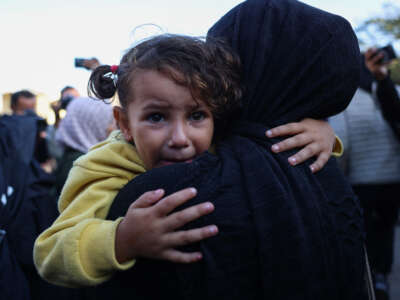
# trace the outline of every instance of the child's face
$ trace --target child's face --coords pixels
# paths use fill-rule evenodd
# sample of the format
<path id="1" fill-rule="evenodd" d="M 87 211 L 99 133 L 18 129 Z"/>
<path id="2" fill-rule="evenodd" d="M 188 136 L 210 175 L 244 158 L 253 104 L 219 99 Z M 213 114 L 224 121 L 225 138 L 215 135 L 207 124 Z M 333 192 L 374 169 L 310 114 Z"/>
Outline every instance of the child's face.
<path id="1" fill-rule="evenodd" d="M 203 102 L 194 100 L 188 88 L 178 85 L 168 77 L 159 72 L 151 70 L 139 70 L 133 82 L 133 88 L 134 92 L 133 99 L 128 105 L 123 122 L 119 122 L 121 130 L 127 140 L 133 140 L 139 154 L 147 169 L 163 166 L 179 162 L 190 162 L 210 147 L 213 135 L 214 125 L 212 113 L 208 106 Z"/>

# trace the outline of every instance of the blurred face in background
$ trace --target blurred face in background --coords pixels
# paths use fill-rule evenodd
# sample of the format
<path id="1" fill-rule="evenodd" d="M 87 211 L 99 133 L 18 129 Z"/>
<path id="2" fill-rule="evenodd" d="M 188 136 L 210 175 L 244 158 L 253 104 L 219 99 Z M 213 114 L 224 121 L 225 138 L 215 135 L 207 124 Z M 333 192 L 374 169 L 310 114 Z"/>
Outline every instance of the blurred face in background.
<path id="1" fill-rule="evenodd" d="M 36 97 L 28 97 L 20 96 L 16 104 L 13 108 L 14 113 L 20 115 L 24 114 L 26 110 L 30 110 L 34 111 L 36 107 Z"/>
<path id="2" fill-rule="evenodd" d="M 79 91 L 74 88 L 69 88 L 71 89 L 67 89 L 62 93 L 61 97 L 62 99 L 68 97 L 76 98 L 80 97 Z"/>

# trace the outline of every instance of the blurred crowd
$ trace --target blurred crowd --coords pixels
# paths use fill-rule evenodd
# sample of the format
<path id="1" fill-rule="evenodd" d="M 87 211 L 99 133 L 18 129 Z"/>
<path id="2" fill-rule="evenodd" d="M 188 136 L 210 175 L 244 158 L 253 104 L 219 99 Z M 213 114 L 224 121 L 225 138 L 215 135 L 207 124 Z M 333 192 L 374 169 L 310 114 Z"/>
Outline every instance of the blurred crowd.
<path id="1" fill-rule="evenodd" d="M 57 200 L 74 160 L 88 151 L 90 147 L 105 139 L 115 127 L 111 105 L 99 100 L 81 96 L 73 86 L 66 86 L 60 92 L 60 99 L 51 105 L 56 118 L 55 125 L 49 125 L 46 120 L 37 115 L 35 111 L 37 99 L 35 94 L 27 90 L 16 91 L 11 97 L 11 115 L 4 115 L 0 117 L 0 259 L 2 270 L 0 277 L 0 291 L 4 299 L 62 299 L 81 299 L 84 291 L 57 287 L 46 282 L 38 275 L 33 262 L 32 252 L 35 239 L 43 230 L 49 227 L 58 215 Z M 86 68 L 90 70 L 98 66 L 98 60 L 87 60 Z M 60 110 L 66 110 L 65 117 L 61 119 Z"/>
<path id="2" fill-rule="evenodd" d="M 389 288 L 388 277 L 391 272 L 394 258 L 394 246 L 395 226 L 398 221 L 400 185 L 400 108 L 399 88 L 391 79 L 388 67 L 392 60 L 385 52 L 375 48 L 371 48 L 361 55 L 362 63 L 360 85 L 347 109 L 342 113 L 331 118 L 330 123 L 338 136 L 342 139 L 345 149 L 344 154 L 339 161 L 344 172 L 360 201 L 364 210 L 364 214 L 366 233 L 366 247 L 374 278 L 375 291 L 378 299 L 389 299 Z"/>
<path id="3" fill-rule="evenodd" d="M 113 120 L 112 106 L 99 100 L 81 96 L 73 86 L 67 86 L 60 91 L 60 99 L 52 106 L 56 121 L 54 125 L 48 125 L 46 120 L 35 114 L 36 96 L 28 90 L 23 90 L 13 93 L 11 99 L 12 115 L 2 115 L 0 121 L 0 264 L 8 272 L 0 272 L 0 290 L 8 291 L 1 286 L 12 284 L 17 287 L 11 295 L 4 295 L 11 299 L 50 299 L 54 297 L 61 299 L 78 299 L 84 297 L 84 290 L 73 290 L 54 286 L 45 282 L 39 277 L 33 264 L 32 251 L 35 239 L 45 228 L 49 227 L 58 215 L 57 200 L 73 162 L 97 143 L 104 140 L 116 126 Z M 378 299 L 389 299 L 388 277 L 392 269 L 395 226 L 398 220 L 400 184 L 400 108 L 399 89 L 390 78 L 388 66 L 392 60 L 385 58 L 385 53 L 374 48 L 369 48 L 362 56 L 362 68 L 360 85 L 349 106 L 345 111 L 329 120 L 331 125 L 344 144 L 344 154 L 339 160 L 344 172 L 363 206 L 366 228 L 367 251 L 373 275 L 375 289 Z M 84 67 L 90 70 L 99 65 L 98 59 L 84 61 Z M 60 110 L 66 110 L 65 118 L 61 118 Z"/>

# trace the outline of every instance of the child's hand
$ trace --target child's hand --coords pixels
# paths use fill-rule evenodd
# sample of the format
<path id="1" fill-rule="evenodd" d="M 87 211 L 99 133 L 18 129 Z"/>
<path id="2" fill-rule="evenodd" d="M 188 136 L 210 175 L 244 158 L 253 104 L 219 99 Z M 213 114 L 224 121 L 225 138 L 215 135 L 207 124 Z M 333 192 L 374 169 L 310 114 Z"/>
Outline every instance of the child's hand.
<path id="1" fill-rule="evenodd" d="M 276 153 L 282 152 L 291 149 L 303 147 L 299 152 L 289 158 L 289 163 L 294 166 L 314 156 L 317 158 L 315 162 L 310 165 L 310 170 L 314 173 L 322 169 L 329 159 L 331 155 L 333 147 L 335 143 L 335 135 L 333 130 L 329 123 L 325 121 L 312 119 L 305 119 L 300 122 L 287 124 L 270 129 L 265 133 L 269 137 L 274 137 L 292 135 L 292 136 L 276 144 L 271 147 L 272 151 Z"/>
<path id="2" fill-rule="evenodd" d="M 130 206 L 123 220 L 117 228 L 115 249 L 117 260 L 121 263 L 134 258 L 143 257 L 168 260 L 173 262 L 182 263 L 189 263 L 201 260 L 202 256 L 200 252 L 186 253 L 176 250 L 176 247 L 185 245 L 196 242 L 215 235 L 218 233 L 218 228 L 214 225 L 207 226 L 190 230 L 178 230 L 185 224 L 211 212 L 214 210 L 213 204 L 208 202 L 195 205 L 177 212 L 170 213 L 175 209 L 187 201 L 195 196 L 197 192 L 194 188 L 187 188 L 162 199 L 164 192 L 163 190 L 150 191 L 144 194 L 134 202 Z"/>

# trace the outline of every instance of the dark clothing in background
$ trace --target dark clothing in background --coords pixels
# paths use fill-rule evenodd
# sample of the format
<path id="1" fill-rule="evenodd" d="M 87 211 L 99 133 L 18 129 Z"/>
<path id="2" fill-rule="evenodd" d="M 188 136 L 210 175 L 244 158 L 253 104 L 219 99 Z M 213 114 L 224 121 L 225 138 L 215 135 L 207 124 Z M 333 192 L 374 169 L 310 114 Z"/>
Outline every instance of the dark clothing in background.
<path id="1" fill-rule="evenodd" d="M 58 162 L 58 166 L 56 172 L 55 171 L 56 181 L 55 186 L 57 195 L 60 195 L 62 189 L 68 176 L 69 172 L 72 167 L 74 161 L 82 155 L 85 154 L 79 151 L 78 151 L 66 146 L 60 160 Z"/>
<path id="2" fill-rule="evenodd" d="M 30 293 L 29 283 L 12 245 L 13 235 L 10 228 L 18 213 L 25 197 L 26 186 L 28 185 L 27 178 L 29 167 L 17 157 L 16 152 L 10 151 L 9 147 L 11 141 L 7 137 L 4 128 L 0 121 L 0 195 L 1 199 L 0 208 L 0 228 L 1 232 L 0 245 L 0 264 L 1 268 L 0 277 L 0 298 L 3 299 L 31 300 Z"/>
<path id="3" fill-rule="evenodd" d="M 2 200 L 0 204 L 0 230 L 4 231 L 5 235 L 0 243 L 0 263 L 1 267 L 0 278 L 0 298 L 17 300 L 52 299 L 80 299 L 79 291 L 64 288 L 52 285 L 40 278 L 33 263 L 33 247 L 36 237 L 45 229 L 50 226 L 58 215 L 56 199 L 51 192 L 55 183 L 55 176 L 45 173 L 35 158 L 35 144 L 37 133 L 36 118 L 29 116 L 3 116 L 0 120 L 0 195 Z"/>
<path id="4" fill-rule="evenodd" d="M 399 206 L 400 184 L 386 184 L 384 185 L 360 185 L 352 186 L 355 192 L 361 200 L 364 212 L 366 226 L 367 238 L 366 242 L 370 264 L 373 270 L 378 273 L 390 274 L 393 262 L 394 240 L 394 229 L 398 218 Z"/>
<path id="5" fill-rule="evenodd" d="M 399 94 L 392 80 L 388 77 L 383 80 L 377 82 L 377 97 L 381 107 L 382 113 L 384 117 L 387 121 L 400 141 L 400 99 Z"/>
<path id="6" fill-rule="evenodd" d="M 400 193 L 400 182 L 395 183 L 381 184 L 373 184 L 353 185 L 353 189 L 359 198 L 364 209 L 367 237 L 366 241 L 370 264 L 374 272 L 381 273 L 386 275 L 390 274 L 393 262 L 394 238 L 395 225 L 398 219 L 400 203 L 398 196 Z M 388 75 L 386 78 L 380 81 L 376 81 L 376 98 L 380 106 L 382 115 L 390 126 L 400 142 L 400 99 L 399 94 L 394 83 Z M 372 93 L 372 80 L 366 90 Z M 372 77 L 372 74 L 367 70 L 364 71 L 369 75 L 363 75 Z"/>
<path id="7" fill-rule="evenodd" d="M 179 164 L 151 170 L 129 182 L 119 193 L 112 205 L 108 217 L 112 219 L 123 216 L 131 203 L 145 192 L 157 188 L 164 188 L 167 194 L 192 186 L 197 188 L 199 194 L 179 209 L 207 201 L 214 202 L 215 211 L 187 225 L 186 229 L 215 224 L 219 227 L 219 235 L 183 248 L 186 251 L 200 251 L 204 258 L 198 263 L 185 265 L 153 260 L 139 259 L 134 267 L 126 272 L 120 272 L 111 280 L 95 288 L 97 299 L 132 297 L 136 299 L 159 299 L 165 294 L 177 299 L 366 299 L 364 276 L 364 235 L 360 205 L 333 159 L 315 176 L 309 169 L 310 162 L 294 167 L 289 165 L 287 159 L 293 153 L 272 154 L 269 147 L 278 140 L 265 138 L 265 129 L 306 118 L 325 118 L 345 109 L 359 84 L 360 71 L 358 42 L 348 22 L 342 18 L 310 7 L 298 1 L 286 0 L 245 1 L 230 11 L 209 30 L 208 37 L 224 38 L 239 55 L 243 65 L 243 81 L 245 88 L 242 109 L 235 116 L 225 138 L 216 146 L 216 155 L 206 153 L 189 164 Z"/>
<path id="8" fill-rule="evenodd" d="M 360 88 L 361 88 L 371 94 L 375 93 L 372 88 L 375 81 L 376 85 L 376 97 L 380 105 L 381 110 L 382 114 L 392 128 L 394 132 L 400 140 L 400 99 L 399 94 L 394 83 L 388 75 L 384 80 L 376 81 L 372 74 L 368 69 L 365 64 L 365 58 L 362 54 L 361 61 L 361 65 Z"/>

